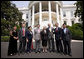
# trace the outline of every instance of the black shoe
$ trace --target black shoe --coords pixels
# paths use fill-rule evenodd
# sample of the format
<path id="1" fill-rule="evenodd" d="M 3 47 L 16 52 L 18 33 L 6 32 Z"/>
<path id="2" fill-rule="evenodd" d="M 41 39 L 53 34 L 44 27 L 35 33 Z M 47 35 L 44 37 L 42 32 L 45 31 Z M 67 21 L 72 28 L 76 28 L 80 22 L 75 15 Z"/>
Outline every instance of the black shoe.
<path id="1" fill-rule="evenodd" d="M 13 54 L 10 54 L 11 57 Z"/>
<path id="2" fill-rule="evenodd" d="M 20 53 L 17 54 L 20 56 Z"/>
<path id="3" fill-rule="evenodd" d="M 28 52 L 31 53 L 31 51 Z"/>
<path id="4" fill-rule="evenodd" d="M 66 55 L 68 54 L 64 53 L 62 54 Z"/>
<path id="5" fill-rule="evenodd" d="M 67 54 L 70 56 L 72 56 L 72 54 Z"/>
<path id="6" fill-rule="evenodd" d="M 50 52 L 53 50 L 49 49 L 49 53 Z"/>
<path id="7" fill-rule="evenodd" d="M 22 55 L 26 54 L 24 53 L 23 51 Z"/>
<path id="8" fill-rule="evenodd" d="M 60 51 L 57 51 L 57 53 L 60 53 Z"/>
<path id="9" fill-rule="evenodd" d="M 55 52 L 53 49 L 52 52 Z"/>
<path id="10" fill-rule="evenodd" d="M 37 52 L 42 53 L 40 51 Z"/>
<path id="11" fill-rule="evenodd" d="M 25 52 L 28 54 L 30 52 Z"/>
<path id="12" fill-rule="evenodd" d="M 13 53 L 13 55 L 16 55 L 18 53 Z"/>
<path id="13" fill-rule="evenodd" d="M 62 54 L 64 53 L 60 52 L 61 55 L 64 55 Z"/>
<path id="14" fill-rule="evenodd" d="M 35 53 L 37 53 L 36 51 Z"/>

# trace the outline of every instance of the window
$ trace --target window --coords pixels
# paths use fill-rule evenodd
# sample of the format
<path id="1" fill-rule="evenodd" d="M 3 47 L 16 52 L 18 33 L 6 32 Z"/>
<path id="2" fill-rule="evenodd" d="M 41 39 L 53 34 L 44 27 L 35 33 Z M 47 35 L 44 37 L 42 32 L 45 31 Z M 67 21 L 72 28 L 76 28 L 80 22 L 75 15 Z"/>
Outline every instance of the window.
<path id="1" fill-rule="evenodd" d="M 44 19 L 44 21 L 48 21 L 48 19 Z"/>
<path id="2" fill-rule="evenodd" d="M 72 21 L 72 26 L 74 23 L 74 21 Z"/>
<path id="3" fill-rule="evenodd" d="M 26 22 L 26 27 L 28 27 L 28 22 Z"/>
<path id="4" fill-rule="evenodd" d="M 59 9 L 59 16 L 60 14 L 60 5 L 58 11 Z"/>
<path id="5" fill-rule="evenodd" d="M 66 13 L 67 12 L 63 11 L 63 17 L 66 17 Z"/>
<path id="6" fill-rule="evenodd" d="M 26 14 L 26 20 L 28 18 L 28 14 Z"/>
<path id="7" fill-rule="evenodd" d="M 64 21 L 64 25 L 65 23 L 67 25 L 66 21 Z"/>

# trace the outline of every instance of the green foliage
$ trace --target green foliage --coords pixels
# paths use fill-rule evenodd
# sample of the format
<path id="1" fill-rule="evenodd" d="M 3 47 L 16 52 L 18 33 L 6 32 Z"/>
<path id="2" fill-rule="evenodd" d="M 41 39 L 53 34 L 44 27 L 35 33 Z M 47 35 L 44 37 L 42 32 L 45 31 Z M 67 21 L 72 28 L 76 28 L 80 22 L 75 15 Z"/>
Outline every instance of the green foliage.
<path id="1" fill-rule="evenodd" d="M 75 24 L 74 24 L 71 26 L 67 26 L 70 30 L 72 34 L 72 39 L 76 39 L 77 40 L 81 39 L 82 41 L 83 37 L 83 28 L 81 24 L 77 23 Z"/>
<path id="2" fill-rule="evenodd" d="M 18 30 L 22 27 L 18 25 L 17 25 L 17 31 L 20 31 Z"/>
<path id="3" fill-rule="evenodd" d="M 1 42 L 8 42 L 10 38 L 10 36 L 1 36 Z"/>
<path id="4" fill-rule="evenodd" d="M 75 14 L 75 18 L 77 16 L 79 16 L 81 21 L 83 21 L 83 1 L 78 1 L 74 4 L 77 6 Z"/>
<path id="5" fill-rule="evenodd" d="M 20 22 L 24 19 L 22 19 L 22 14 L 23 13 L 19 12 L 18 8 L 16 8 L 16 5 L 9 1 L 1 1 L 1 29 L 2 31 L 1 35 L 8 35 L 8 33 L 10 30 L 11 29 L 12 29 L 15 24 L 15 22 L 18 22 L 16 21 Z"/>

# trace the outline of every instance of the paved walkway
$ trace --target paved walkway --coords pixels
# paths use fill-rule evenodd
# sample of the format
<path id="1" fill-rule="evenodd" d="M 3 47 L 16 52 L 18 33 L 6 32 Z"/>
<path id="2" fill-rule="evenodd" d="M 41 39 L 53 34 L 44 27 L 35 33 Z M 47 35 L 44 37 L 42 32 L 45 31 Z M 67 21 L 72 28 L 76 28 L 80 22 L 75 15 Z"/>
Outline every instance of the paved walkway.
<path id="1" fill-rule="evenodd" d="M 79 40 L 72 40 L 71 48 L 72 50 L 72 57 L 67 55 L 65 56 L 66 55 L 62 55 L 58 53 L 58 55 L 56 52 L 52 53 L 54 52 L 48 53 L 50 52 L 44 53 L 40 52 L 42 53 L 37 53 L 37 54 L 34 52 L 33 52 L 29 54 L 20 55 L 20 57 L 18 54 L 13 56 L 7 56 L 8 46 L 8 42 L 1 42 L 1 58 L 83 58 L 83 41 Z M 34 42 L 34 44 L 35 44 L 35 43 Z M 42 46 L 41 45 L 41 47 L 42 47 Z"/>

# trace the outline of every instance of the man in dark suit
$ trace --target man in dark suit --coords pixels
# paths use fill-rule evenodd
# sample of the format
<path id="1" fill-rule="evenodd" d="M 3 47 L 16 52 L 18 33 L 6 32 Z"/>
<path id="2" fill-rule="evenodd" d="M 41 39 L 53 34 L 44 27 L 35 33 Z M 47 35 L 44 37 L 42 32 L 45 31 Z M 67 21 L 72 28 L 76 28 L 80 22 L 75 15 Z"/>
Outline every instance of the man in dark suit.
<path id="1" fill-rule="evenodd" d="M 18 33 L 19 43 L 19 54 L 22 53 L 24 54 L 25 52 L 26 40 L 26 32 L 25 23 L 22 24 L 22 29 L 21 27 Z"/>
<path id="2" fill-rule="evenodd" d="M 57 51 L 59 54 L 59 52 L 62 53 L 63 51 L 63 49 L 61 40 L 61 36 L 62 32 L 60 27 L 58 27 L 58 23 L 55 24 L 56 28 L 54 30 L 55 38 Z"/>
<path id="3" fill-rule="evenodd" d="M 67 27 L 66 29 L 66 24 L 63 24 L 62 35 L 63 42 L 64 48 L 64 54 L 66 55 L 67 54 L 71 56 L 71 33 L 69 29 Z"/>
<path id="4" fill-rule="evenodd" d="M 48 42 L 48 46 L 49 52 L 53 51 L 54 53 L 54 40 L 53 31 L 53 27 L 52 29 L 51 24 L 48 24 L 47 32 Z"/>

